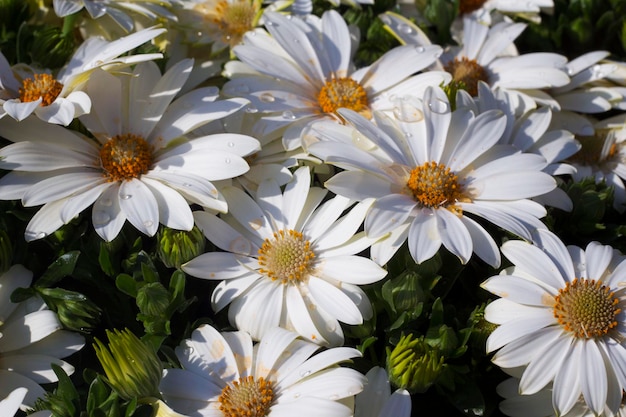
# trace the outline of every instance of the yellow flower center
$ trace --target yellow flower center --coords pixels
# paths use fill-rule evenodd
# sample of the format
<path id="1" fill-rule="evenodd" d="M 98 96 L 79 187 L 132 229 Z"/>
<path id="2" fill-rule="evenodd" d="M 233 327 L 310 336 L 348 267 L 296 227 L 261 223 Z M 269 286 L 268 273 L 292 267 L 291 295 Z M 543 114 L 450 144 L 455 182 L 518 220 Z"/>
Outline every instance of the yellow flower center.
<path id="1" fill-rule="evenodd" d="M 457 214 L 461 214 L 462 210 L 454 203 L 463 199 L 463 191 L 456 174 L 450 171 L 450 168 L 432 161 L 414 168 L 411 172 L 407 184 L 414 197 L 423 207 L 436 208 L 442 207 L 450 210 Z"/>
<path id="2" fill-rule="evenodd" d="M 590 165 L 592 166 L 600 164 L 605 161 L 610 160 L 619 152 L 619 144 L 614 141 L 610 146 L 607 153 L 604 157 L 602 155 L 605 144 L 607 132 L 598 129 L 593 136 L 583 136 L 577 135 L 576 138 L 581 144 L 581 149 L 569 158 L 569 161 L 583 165 Z"/>
<path id="3" fill-rule="evenodd" d="M 223 40 L 232 47 L 239 43 L 246 32 L 254 28 L 256 17 L 260 9 L 260 2 L 245 0 L 238 0 L 231 2 L 224 0 L 219 0 L 216 5 L 214 1 L 197 4 L 194 9 L 205 16 L 205 19 L 217 27 L 222 35 Z"/>
<path id="4" fill-rule="evenodd" d="M 487 0 L 460 0 L 459 3 L 459 14 L 465 14 L 470 13 L 481 8 L 486 1 Z"/>
<path id="5" fill-rule="evenodd" d="M 225 417 L 263 417 L 269 415 L 269 410 L 274 399 L 274 394 L 271 382 L 267 381 L 262 377 L 256 379 L 251 376 L 243 377 L 224 388 L 218 400 L 220 404 L 219 408 Z"/>
<path id="6" fill-rule="evenodd" d="M 476 60 L 471 60 L 466 57 L 462 57 L 460 60 L 456 58 L 452 61 L 448 62 L 443 68 L 453 76 L 453 80 L 465 86 L 465 89 L 470 95 L 475 96 L 477 95 L 477 86 L 479 81 L 488 82 L 488 73 L 482 66 L 478 64 Z"/>
<path id="7" fill-rule="evenodd" d="M 63 85 L 55 79 L 49 74 L 35 74 L 33 78 L 23 79 L 22 86 L 19 90 L 20 98 L 20 102 L 32 102 L 42 98 L 41 106 L 47 106 L 54 102 L 63 89 Z"/>
<path id="8" fill-rule="evenodd" d="M 100 150 L 100 157 L 101 165 L 104 171 L 104 175 L 109 182 L 113 182 L 137 178 L 148 171 L 152 161 L 152 151 L 150 145 L 142 137 L 132 134 L 125 134 L 115 136 L 105 143 Z"/>
<path id="9" fill-rule="evenodd" d="M 341 78 L 333 78 L 323 86 L 318 95 L 318 101 L 324 113 L 335 113 L 340 108 L 347 108 L 360 113 L 369 112 L 367 94 L 363 87 L 357 82 L 351 78 L 347 77 Z"/>
<path id="10" fill-rule="evenodd" d="M 279 280 L 284 284 L 292 283 L 294 284 L 305 280 L 311 268 L 315 255 L 310 246 L 310 242 L 304 239 L 302 233 L 291 230 L 281 230 L 275 233 L 273 239 L 266 239 L 262 245 L 258 252 L 258 261 L 261 268 L 259 272 L 266 275 L 273 280 Z"/>
<path id="11" fill-rule="evenodd" d="M 565 287 L 559 290 L 559 294 L 555 297 L 554 316 L 565 329 L 573 333 L 575 337 L 587 339 L 606 335 L 610 330 L 617 326 L 616 316 L 622 311 L 618 306 L 619 300 L 611 290 L 599 281 L 575 278 L 571 283 L 567 283 Z"/>

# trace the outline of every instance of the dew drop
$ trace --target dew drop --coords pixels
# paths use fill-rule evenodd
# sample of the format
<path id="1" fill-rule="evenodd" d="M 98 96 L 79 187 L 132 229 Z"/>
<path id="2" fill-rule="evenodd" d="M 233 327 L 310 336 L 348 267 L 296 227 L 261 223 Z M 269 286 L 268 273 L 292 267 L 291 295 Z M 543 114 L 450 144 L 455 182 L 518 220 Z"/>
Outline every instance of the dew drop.
<path id="1" fill-rule="evenodd" d="M 351 133 L 352 138 L 352 142 L 359 148 L 363 150 L 369 150 L 373 149 L 376 145 L 369 139 L 361 134 L 359 131 L 355 130 Z"/>
<path id="2" fill-rule="evenodd" d="M 330 396 L 329 399 L 333 401 L 335 401 L 339 399 L 339 396 L 336 394 L 334 394 Z"/>
<path id="3" fill-rule="evenodd" d="M 262 93 L 259 97 L 259 99 L 263 102 L 267 103 L 271 103 L 275 101 L 275 100 L 274 96 L 270 93 L 269 93 L 265 92 L 267 93 Z"/>
<path id="4" fill-rule="evenodd" d="M 304 370 L 306 371 L 301 371 L 300 374 L 301 377 L 309 377 L 307 376 L 311 375 L 311 371 L 309 370 Z"/>
<path id="5" fill-rule="evenodd" d="M 571 67 L 567 67 L 566 70 L 566 74 L 567 72 L 568 76 L 573 76 L 575 72 L 574 71 Z"/>
<path id="6" fill-rule="evenodd" d="M 401 23 L 403 24 L 399 24 L 397 28 L 398 32 L 405 34 L 409 34 L 413 33 L 413 30 L 411 26 L 407 24 Z"/>
<path id="7" fill-rule="evenodd" d="M 44 232 L 40 232 L 36 234 L 36 239 L 41 239 L 45 237 L 46 237 L 47 234 Z"/>
<path id="8" fill-rule="evenodd" d="M 293 394 L 293 398 L 297 398 L 296 399 L 300 397 L 302 395 L 298 392 L 297 392 Z"/>
<path id="9" fill-rule="evenodd" d="M 234 142 L 228 142 L 227 146 L 231 148 L 235 146 Z"/>
<path id="10" fill-rule="evenodd" d="M 416 52 L 420 53 L 424 52 L 425 48 L 422 46 L 416 46 L 415 48 Z"/>
<path id="11" fill-rule="evenodd" d="M 285 119 L 289 119 L 292 120 L 296 118 L 292 111 L 287 110 L 282 113 L 282 117 Z"/>
<path id="12" fill-rule="evenodd" d="M 249 106 L 244 110 L 248 113 L 253 114 L 258 112 L 258 109 L 255 107 Z"/>
<path id="13" fill-rule="evenodd" d="M 131 196 L 133 195 L 128 194 L 124 194 L 119 197 L 123 200 L 128 200 L 133 197 Z"/>
<path id="14" fill-rule="evenodd" d="M 204 34 L 200 31 L 199 30 L 196 34 L 198 37 L 202 37 L 203 35 Z"/>
<path id="15" fill-rule="evenodd" d="M 411 104 L 410 97 L 407 99 L 397 100 L 396 105 L 393 109 L 393 113 L 397 120 L 407 123 L 414 123 L 422 121 L 424 118 L 423 112 L 412 103 Z"/>
<path id="16" fill-rule="evenodd" d="M 231 159 L 229 158 L 225 158 L 225 162 L 226 164 L 230 164 L 231 163 Z"/>
<path id="17" fill-rule="evenodd" d="M 154 222 L 150 220 L 146 220 L 148 221 L 144 221 L 144 223 L 143 223 L 146 228 L 149 228 L 153 226 Z"/>
<path id="18" fill-rule="evenodd" d="M 185 187 L 191 187 L 194 186 L 190 183 L 183 183 L 182 186 Z"/>
<path id="19" fill-rule="evenodd" d="M 449 111 L 449 106 L 447 102 L 439 99 L 436 99 L 428 103 L 428 105 L 430 109 L 433 113 L 439 114 L 443 114 Z"/>
<path id="20" fill-rule="evenodd" d="M 109 214 L 104 211 L 98 210 L 100 211 L 94 211 L 92 218 L 93 222 L 95 226 L 99 226 L 107 224 L 110 220 L 111 219 Z"/>

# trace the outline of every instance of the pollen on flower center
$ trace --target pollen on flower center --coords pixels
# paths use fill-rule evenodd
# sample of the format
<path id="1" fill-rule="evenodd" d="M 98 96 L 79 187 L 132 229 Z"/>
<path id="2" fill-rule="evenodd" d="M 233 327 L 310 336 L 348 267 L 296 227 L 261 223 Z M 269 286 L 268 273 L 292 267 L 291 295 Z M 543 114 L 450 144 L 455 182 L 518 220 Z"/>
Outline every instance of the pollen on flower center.
<path id="1" fill-rule="evenodd" d="M 616 318 L 621 311 L 619 307 L 619 298 L 606 286 L 599 281 L 575 278 L 571 283 L 567 283 L 565 287 L 559 290 L 559 294 L 555 298 L 555 304 L 553 310 L 554 316 L 565 329 L 573 333 L 576 337 L 586 339 L 604 336 L 618 324 Z"/>
<path id="2" fill-rule="evenodd" d="M 34 78 L 23 79 L 22 86 L 19 90 L 20 98 L 20 102 L 32 102 L 42 98 L 41 106 L 47 106 L 54 102 L 57 97 L 61 92 L 63 88 L 63 84 L 59 83 L 52 75 L 43 73 L 45 74 L 34 74 Z"/>
<path id="3" fill-rule="evenodd" d="M 267 381 L 262 377 L 256 379 L 251 376 L 243 377 L 224 388 L 221 393 L 218 400 L 220 404 L 219 408 L 225 417 L 263 417 L 268 415 L 274 399 L 274 394 L 271 381 Z"/>
<path id="4" fill-rule="evenodd" d="M 458 176 L 443 164 L 438 164 L 432 161 L 416 167 L 411 172 L 407 184 L 414 197 L 423 207 L 436 208 L 442 207 L 447 208 L 456 213 L 460 213 L 460 209 L 454 204 L 463 198 L 462 188 L 459 183 Z"/>
<path id="5" fill-rule="evenodd" d="M 488 82 L 488 73 L 482 66 L 478 64 L 476 60 L 471 60 L 466 57 L 462 57 L 460 60 L 456 58 L 452 61 L 448 62 L 443 68 L 453 76 L 453 80 L 465 86 L 465 89 L 470 95 L 475 96 L 477 95 L 478 83 L 480 81 Z"/>
<path id="6" fill-rule="evenodd" d="M 487 0 L 460 0 L 459 3 L 459 14 L 465 14 L 470 13 L 481 8 L 486 1 Z"/>
<path id="7" fill-rule="evenodd" d="M 281 230 L 275 233 L 273 239 L 266 239 L 262 245 L 258 252 L 258 261 L 261 268 L 259 271 L 273 280 L 279 280 L 284 284 L 301 282 L 306 279 L 308 273 L 315 255 L 310 246 L 310 242 L 304 239 L 302 233 L 292 230 Z"/>
<path id="8" fill-rule="evenodd" d="M 367 94 L 363 87 L 357 82 L 351 78 L 347 77 L 341 78 L 334 78 L 326 82 L 318 94 L 318 101 L 324 113 L 334 113 L 340 108 L 347 108 L 357 112 L 364 112 L 368 111 L 368 101 Z"/>
<path id="9" fill-rule="evenodd" d="M 115 136 L 105 143 L 100 150 L 100 159 L 104 174 L 109 182 L 113 182 L 137 178 L 148 171 L 152 161 L 152 151 L 148 142 L 138 135 L 130 134 L 124 134 Z"/>
<path id="10" fill-rule="evenodd" d="M 254 23 L 259 9 L 258 2 L 247 0 L 239 0 L 232 2 L 225 0 L 220 0 L 213 6 L 214 2 L 210 1 L 196 5 L 194 9 L 205 16 L 213 24 L 217 26 L 225 41 L 233 46 L 240 42 L 243 35 L 248 31 L 254 28 Z"/>

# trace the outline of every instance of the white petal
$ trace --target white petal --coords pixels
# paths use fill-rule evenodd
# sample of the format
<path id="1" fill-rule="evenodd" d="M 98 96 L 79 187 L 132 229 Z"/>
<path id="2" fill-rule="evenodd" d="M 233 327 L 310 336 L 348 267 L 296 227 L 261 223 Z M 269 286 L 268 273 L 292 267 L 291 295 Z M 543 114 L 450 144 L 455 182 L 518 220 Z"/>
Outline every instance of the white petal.
<path id="1" fill-rule="evenodd" d="M 408 240 L 409 250 L 414 260 L 418 263 L 423 262 L 433 257 L 439 249 L 442 243 L 441 238 L 439 234 L 436 216 L 431 214 L 430 210 L 424 208 L 415 218 L 409 227 Z"/>
<path id="2" fill-rule="evenodd" d="M 17 99 L 11 99 L 4 102 L 3 107 L 7 114 L 17 121 L 21 121 L 30 116 L 40 105 L 43 99 L 39 98 L 38 100 L 30 102 L 25 102 L 23 103 Z"/>
<path id="3" fill-rule="evenodd" d="M 307 199 L 307 195 L 309 191 L 311 178 L 310 177 L 310 171 L 308 167 L 302 167 L 294 172 L 294 177 L 286 186 L 283 195 L 283 201 L 282 208 L 285 219 L 285 223 L 288 228 L 294 228 L 301 215 L 304 205 Z"/>
<path id="4" fill-rule="evenodd" d="M 571 337 L 567 335 L 561 337 L 554 343 L 545 347 L 533 358 L 524 372 L 520 381 L 520 392 L 524 394 L 532 394 L 537 392 L 548 384 L 553 379 L 555 374 L 559 369 L 566 357 L 571 354 Z"/>
<path id="5" fill-rule="evenodd" d="M 100 185 L 105 181 L 102 174 L 89 169 L 71 171 L 70 173 L 52 176 L 32 186 L 24 195 L 22 199 L 24 206 L 34 206 L 65 198 L 73 194 L 82 193 Z"/>
<path id="6" fill-rule="evenodd" d="M 51 364 L 59 366 L 70 376 L 74 371 L 74 367 L 66 362 L 54 357 L 47 355 L 37 355 L 3 354 L 3 363 L 7 364 L 11 371 L 18 373 L 31 379 L 40 384 L 57 382 L 58 378 L 52 369 Z"/>
<path id="7" fill-rule="evenodd" d="M 233 301 L 228 311 L 229 320 L 232 325 L 241 330 L 248 331 L 255 340 L 261 339 L 269 329 L 279 326 L 283 309 L 283 295 L 284 287 L 282 283 L 268 280 L 260 280 L 252 286 L 244 294 Z"/>
<path id="8" fill-rule="evenodd" d="M 309 277 L 309 288 L 316 304 L 321 308 L 341 322 L 353 325 L 358 325 L 363 323 L 363 318 L 359 310 L 349 297 L 348 297 L 338 288 L 327 281 L 314 277 Z"/>
<path id="9" fill-rule="evenodd" d="M 20 388 L 26 388 L 28 391 L 23 401 L 23 404 L 32 407 L 37 399 L 44 396 L 46 392 L 41 386 L 34 381 L 15 372 L 0 369 L 0 399 L 5 397 L 14 390 Z"/>
<path id="10" fill-rule="evenodd" d="M 14 416 L 17 411 L 22 403 L 27 392 L 28 392 L 27 388 L 18 388 L 10 392 L 10 394 L 0 402 L 0 413 L 4 416 L 10 417 Z"/>
<path id="11" fill-rule="evenodd" d="M 65 200 L 58 200 L 46 204 L 39 209 L 31 219 L 26 227 L 25 234 L 25 238 L 27 242 L 43 238 L 54 232 L 64 225 L 63 221 L 61 219 L 60 212 L 65 204 Z"/>
<path id="12" fill-rule="evenodd" d="M 197 402 L 204 403 L 217 400 L 222 391 L 222 387 L 217 386 L 214 381 L 187 370 L 175 368 L 164 369 L 164 374 L 159 386 L 159 389 L 170 406 L 174 406 L 179 412 L 190 413 L 196 410 L 198 406 Z M 178 405 L 177 399 L 181 402 L 182 408 Z"/>
<path id="13" fill-rule="evenodd" d="M 253 199 L 240 189 L 233 187 L 225 187 L 222 191 L 229 205 L 229 215 L 232 215 L 244 228 L 250 232 L 248 238 L 252 239 L 256 238 L 254 243 L 260 247 L 264 239 L 272 236 L 273 232 L 270 224 L 262 210 Z"/>
<path id="14" fill-rule="evenodd" d="M 491 266 L 497 269 L 500 265 L 501 261 L 500 251 L 497 244 L 484 228 L 477 223 L 477 222 L 466 216 L 462 216 L 461 220 L 469 233 L 472 240 L 473 248 L 474 253 L 481 259 Z"/>
<path id="15" fill-rule="evenodd" d="M 83 167 L 94 167 L 94 159 L 93 154 L 85 154 L 63 147 L 53 143 L 48 144 L 37 142 L 18 142 L 4 147 L 0 152 L 0 156 L 2 160 L 1 168 L 6 169 L 14 169 L 24 171 L 50 171 L 58 169 L 80 167 L 79 170 Z"/>
<path id="16" fill-rule="evenodd" d="M 286 287 L 285 298 L 285 304 L 290 321 L 292 326 L 295 331 L 307 339 L 319 344 L 326 344 L 327 342 L 317 328 L 315 323 L 308 310 L 314 307 L 306 303 L 302 296 L 296 287 L 290 285 Z"/>
<path id="17" fill-rule="evenodd" d="M 556 187 L 556 182 L 553 177 L 542 172 L 530 171 L 517 171 L 508 173 L 501 173 L 496 176 L 488 177 L 473 181 L 470 187 L 471 191 L 476 193 L 476 198 L 483 200 L 512 200 L 528 198 L 544 194 L 552 190 Z"/>
<path id="18" fill-rule="evenodd" d="M 176 354 L 184 368 L 208 379 L 219 385 L 233 381 L 239 378 L 238 366 L 233 354 L 227 342 L 219 332 L 211 326 L 206 324 L 200 326 L 192 332 L 191 339 L 184 340 L 182 344 L 176 348 Z"/>
<path id="19" fill-rule="evenodd" d="M 503 254 L 515 265 L 531 276 L 555 289 L 559 289 L 565 287 L 565 281 L 560 269 L 556 266 L 551 258 L 544 252 L 540 249 L 526 242 L 510 240 L 504 243 L 501 248 Z"/>
<path id="20" fill-rule="evenodd" d="M 118 195 L 120 208 L 130 223 L 143 233 L 153 237 L 158 228 L 159 220 L 159 214 L 157 201 L 154 195 L 147 186 L 137 179 L 133 179 L 128 181 L 123 181 L 120 186 Z"/>
<path id="21" fill-rule="evenodd" d="M 371 259 L 380 265 L 384 265 L 388 262 L 407 239 L 411 222 L 407 222 L 391 231 L 390 234 L 374 242 L 370 248 L 371 254 Z"/>
<path id="22" fill-rule="evenodd" d="M 265 278 L 254 272 L 250 272 L 243 275 L 238 276 L 232 279 L 225 279 L 218 284 L 211 295 L 211 301 L 213 309 L 216 313 L 220 311 L 238 297 L 258 280 Z"/>
<path id="23" fill-rule="evenodd" d="M 581 398 L 581 375 L 580 368 L 585 359 L 582 356 L 582 344 L 576 343 L 563 362 L 554 379 L 553 386 L 552 400 L 555 411 L 558 412 L 568 413 Z"/>
<path id="24" fill-rule="evenodd" d="M 582 360 L 580 366 L 580 376 L 582 393 L 586 403 L 597 416 L 604 410 L 607 398 L 608 384 L 606 371 L 603 358 L 597 345 L 593 340 L 582 343 Z"/>
<path id="25" fill-rule="evenodd" d="M 336 400 L 353 396 L 362 391 L 366 380 L 362 374 L 352 369 L 342 367 L 322 370 L 312 376 L 301 381 L 282 390 L 280 399 L 281 403 L 295 401 L 303 395 L 320 398 Z"/>
<path id="26" fill-rule="evenodd" d="M 0 352 L 6 354 L 9 352 L 18 350 L 44 338 L 58 330 L 61 329 L 61 324 L 58 319 L 56 313 L 50 310 L 43 310 L 28 314 L 22 317 L 12 318 L 2 326 L 3 337 L 0 338 Z"/>
<path id="27" fill-rule="evenodd" d="M 254 374 L 256 378 L 262 377 L 268 379 L 274 375 L 271 375 L 279 369 L 276 365 L 290 348 L 298 336 L 296 333 L 290 331 L 280 327 L 275 327 L 267 331 L 257 347 L 256 363 L 254 365 Z"/>
<path id="28" fill-rule="evenodd" d="M 141 181 L 146 184 L 156 200 L 159 214 L 159 221 L 164 225 L 170 228 L 187 231 L 191 230 L 194 224 L 194 219 L 188 202 L 176 191 L 160 182 L 151 179 L 142 177 Z"/>
<path id="29" fill-rule="evenodd" d="M 119 191 L 119 184 L 115 183 L 105 190 L 95 202 L 92 211 L 92 222 L 96 231 L 101 238 L 108 242 L 112 241 L 120 232 L 126 220 L 126 216 L 121 210 L 118 197 Z"/>
<path id="30" fill-rule="evenodd" d="M 181 269 L 187 273 L 196 277 L 207 279 L 214 279 L 218 280 L 236 278 L 244 275 L 251 271 L 249 268 L 258 265 L 255 259 L 243 256 L 225 252 L 208 252 L 200 255 L 182 265 Z"/>
<path id="31" fill-rule="evenodd" d="M 92 205 L 99 196 L 110 187 L 110 183 L 102 182 L 104 180 L 100 179 L 101 183 L 94 186 L 90 189 L 82 193 L 73 195 L 65 199 L 65 203 L 60 212 L 61 221 L 67 223 L 88 207 Z"/>
<path id="32" fill-rule="evenodd" d="M 471 235 L 463 223 L 457 215 L 445 209 L 436 210 L 437 221 L 437 225 L 442 243 L 449 251 L 458 257 L 463 264 L 468 263 L 473 251 L 473 244 Z"/>
<path id="33" fill-rule="evenodd" d="M 614 255 L 612 246 L 602 245 L 597 242 L 590 242 L 587 246 L 585 252 L 586 266 L 587 274 L 585 278 L 597 280 L 604 276 Z"/>
<path id="34" fill-rule="evenodd" d="M 365 222 L 365 229 L 368 236 L 373 237 L 378 237 L 383 235 L 400 225 L 406 222 L 409 216 L 413 213 L 413 209 L 417 206 L 417 202 L 412 198 L 403 194 L 390 194 L 376 200 L 371 207 L 367 215 Z"/>
<path id="35" fill-rule="evenodd" d="M 334 175 L 330 180 L 326 181 L 325 186 L 335 194 L 360 201 L 369 197 L 378 198 L 382 197 L 391 193 L 392 187 L 392 183 L 386 178 L 374 175 L 373 173 L 358 171 L 343 171 Z"/>
<path id="36" fill-rule="evenodd" d="M 329 399 L 324 399 L 312 397 L 304 397 L 296 401 L 283 403 L 279 402 L 270 408 L 272 417 L 291 417 L 297 415 L 300 417 L 316 417 L 320 416 L 337 417 L 348 417 L 352 416 L 352 410 L 342 403 L 333 401 Z"/>
<path id="37" fill-rule="evenodd" d="M 488 339 L 487 348 L 489 353 L 519 339 L 521 337 L 534 334 L 539 330 L 555 324 L 554 319 L 547 311 L 542 314 L 537 314 L 534 316 L 514 319 L 504 324 L 497 327 L 490 335 Z"/>
<path id="38" fill-rule="evenodd" d="M 196 224 L 204 234 L 206 238 L 219 248 L 225 251 L 246 256 L 256 255 L 259 248 L 231 226 L 217 216 L 204 211 L 194 211 L 193 215 Z"/>

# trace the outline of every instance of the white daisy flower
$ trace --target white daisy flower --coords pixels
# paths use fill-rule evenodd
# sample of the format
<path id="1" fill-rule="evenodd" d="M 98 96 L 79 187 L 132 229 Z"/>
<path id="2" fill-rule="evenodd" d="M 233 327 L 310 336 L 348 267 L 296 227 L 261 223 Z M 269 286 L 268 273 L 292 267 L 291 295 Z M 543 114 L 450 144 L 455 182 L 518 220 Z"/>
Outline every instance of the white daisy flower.
<path id="1" fill-rule="evenodd" d="M 554 0 L 530 0 L 526 1 L 512 0 L 459 0 L 459 15 L 462 16 L 474 13 L 477 14 L 491 13 L 495 11 L 504 14 L 523 18 L 536 23 L 541 23 L 540 12 L 551 13 L 554 7 Z"/>
<path id="2" fill-rule="evenodd" d="M 173 5 L 181 3 L 181 0 L 53 0 L 53 7 L 57 16 L 61 17 L 65 17 L 78 12 L 84 8 L 92 19 L 97 19 L 103 16 L 107 15 L 128 33 L 135 29 L 135 16 L 138 15 L 153 22 L 163 18 L 175 21 L 176 17 L 170 10 Z"/>
<path id="3" fill-rule="evenodd" d="M 376 125 L 350 110 L 342 109 L 340 113 L 350 126 L 322 122 L 314 123 L 304 136 L 305 149 L 326 162 L 344 170 L 326 182 L 325 186 L 336 194 L 357 200 L 376 199 L 365 219 L 365 230 L 369 237 L 389 236 L 372 245 L 372 257 L 381 265 L 387 262 L 407 238 L 409 251 L 416 262 L 420 263 L 434 256 L 442 245 L 466 263 L 473 253 L 496 268 L 500 263 L 498 244 L 474 218 L 481 217 L 506 230 L 528 239 L 533 229 L 545 227 L 539 219 L 546 214 L 545 207 L 528 199 L 548 192 L 556 187 L 555 179 L 542 171 L 548 163 L 541 155 L 520 152 L 512 146 L 497 145 L 506 127 L 506 117 L 502 111 L 491 110 L 475 115 L 465 108 L 451 112 L 447 97 L 441 88 L 427 88 L 423 102 L 410 96 L 398 99 L 393 118 L 381 113 L 375 113 Z"/>
<path id="4" fill-rule="evenodd" d="M 622 114 L 613 117 L 598 121 L 590 117 L 584 118 L 590 127 L 584 127 L 584 131 L 591 130 L 591 134 L 577 134 L 576 138 L 582 145 L 581 150 L 569 158 L 569 162 L 577 169 L 572 175 L 574 180 L 579 181 L 591 177 L 595 179 L 596 183 L 604 182 L 613 188 L 613 206 L 620 214 L 626 210 L 626 187 L 624 183 L 626 179 L 626 115 Z M 561 119 L 560 124 L 571 119 Z"/>
<path id="5" fill-rule="evenodd" d="M 194 222 L 189 204 L 194 203 L 219 211 L 227 211 L 226 202 L 212 182 L 234 177 L 248 171 L 248 166 L 243 157 L 258 150 L 259 142 L 250 136 L 233 134 L 212 135 L 186 140 L 183 135 L 199 126 L 237 111 L 246 103 L 243 99 L 219 100 L 217 88 L 209 87 L 195 90 L 173 101 L 191 70 L 193 60 L 185 60 L 175 65 L 162 76 L 156 64 L 150 62 L 137 65 L 130 76 L 115 77 L 103 70 L 93 74 L 87 88 L 89 94 L 97 98 L 91 114 L 82 116 L 81 121 L 93 135 L 93 139 L 59 126 L 45 124 L 35 119 L 19 123 L 7 118 L 0 120 L 4 137 L 14 142 L 0 150 L 0 168 L 12 171 L 0 179 L 0 199 L 11 200 L 20 199 L 25 207 L 44 204 L 27 225 L 25 236 L 27 241 L 43 238 L 92 205 L 92 222 L 96 232 L 108 242 L 117 236 L 126 220 L 143 233 L 153 237 L 160 223 L 173 229 L 190 230 Z"/>
<path id="6" fill-rule="evenodd" d="M 0 54 L 0 105 L 0 117 L 8 114 L 16 120 L 21 121 L 32 114 L 49 123 L 67 125 L 75 118 L 90 111 L 92 104 L 89 95 L 82 91 L 91 74 L 98 68 L 110 71 L 130 66 L 140 62 L 162 58 L 162 54 L 144 54 L 125 56 L 121 55 L 163 33 L 166 29 L 148 28 L 111 42 L 95 37 L 88 38 L 81 44 L 68 63 L 56 76 L 48 72 L 38 72 L 29 68 L 20 67 L 19 74 L 10 67 L 5 57 Z"/>
<path id="7" fill-rule="evenodd" d="M 398 389 L 391 393 L 390 383 L 385 368 L 375 366 L 366 373 L 367 383 L 361 393 L 356 395 L 355 412 L 354 417 L 410 417 L 412 404 L 410 395 L 408 391 L 404 389 Z"/>
<path id="8" fill-rule="evenodd" d="M 14 290 L 21 287 L 30 287 L 33 273 L 21 265 L 14 265 L 0 276 L 0 398 L 4 398 L 17 388 L 24 388 L 28 390 L 22 402 L 27 406 L 32 406 L 37 398 L 44 396 L 45 390 L 39 385 L 57 382 L 57 377 L 51 368 L 51 364 L 59 365 L 69 376 L 73 373 L 74 367 L 61 359 L 72 355 L 84 346 L 84 338 L 79 334 L 64 330 L 55 312 L 49 310 L 40 298 L 31 298 L 19 303 L 11 303 L 10 296 Z"/>
<path id="9" fill-rule="evenodd" d="M 597 417 L 584 402 L 584 398 L 580 397 L 569 412 L 565 414 L 557 414 L 552 405 L 552 391 L 551 384 L 536 393 L 528 395 L 521 395 L 519 392 L 519 378 L 513 376 L 499 384 L 496 388 L 498 394 L 504 398 L 499 404 L 499 408 L 501 412 L 508 416 L 515 417 Z M 604 412 L 599 415 L 599 417 L 626 417 L 626 406 L 623 401 L 617 413 L 605 408 Z"/>
<path id="10" fill-rule="evenodd" d="M 543 103 L 551 98 L 542 89 L 565 86 L 570 80 L 565 70 L 567 58 L 555 53 L 531 53 L 519 55 L 513 41 L 523 32 L 527 25 L 505 20 L 490 26 L 478 18 L 473 14 L 463 16 L 462 28 L 458 41 L 460 46 L 450 46 L 441 56 L 437 64 L 451 74 L 454 82 L 463 83 L 465 90 L 474 97 L 478 92 L 478 82 L 483 80 L 493 88 L 498 87 L 505 91 L 517 102 L 516 109 L 521 114 L 536 106 L 536 102 Z M 402 21 L 389 14 L 385 19 L 388 28 L 393 31 L 400 40 L 408 45 L 424 45 L 425 37 L 422 31 L 409 21 Z"/>
<path id="11" fill-rule="evenodd" d="M 0 415 L 8 417 L 13 417 L 18 410 L 27 392 L 27 388 L 18 388 L 10 392 L 8 396 L 0 401 Z"/>
<path id="12" fill-rule="evenodd" d="M 297 334 L 281 328 L 271 328 L 259 343 L 253 345 L 250 335 L 243 331 L 221 333 L 207 324 L 195 329 L 190 339 L 185 339 L 175 351 L 183 369 L 165 369 L 160 388 L 165 402 L 176 411 L 192 416 L 221 417 L 260 416 L 267 417 L 297 416 L 304 417 L 352 417 L 353 397 L 363 389 L 365 377 L 353 369 L 337 366 L 341 362 L 362 356 L 355 348 L 341 347 L 328 349 L 314 355 L 320 346 L 298 338 Z"/>
<path id="13" fill-rule="evenodd" d="M 263 0 L 191 0 L 183 3 L 183 7 L 176 10 L 179 20 L 179 26 L 184 30 L 185 38 L 190 42 L 196 44 L 212 44 L 211 52 L 215 53 L 227 48 L 231 48 L 240 43 L 244 34 L 256 27 L 263 11 Z"/>
<path id="14" fill-rule="evenodd" d="M 347 198 L 335 197 L 321 204 L 327 190 L 310 186 L 310 172 L 308 167 L 300 167 L 294 174 L 294 178 L 282 192 L 274 180 L 266 180 L 259 186 L 254 200 L 237 187 L 223 188 L 230 210 L 222 219 L 205 212 L 194 212 L 196 222 L 208 239 L 225 252 L 206 253 L 182 265 L 182 270 L 193 276 L 208 279 L 221 280 L 211 297 L 214 310 L 218 312 L 230 303 L 228 314 L 231 324 L 238 329 L 249 332 L 254 339 L 259 339 L 275 326 L 287 328 L 318 344 L 335 346 L 343 343 L 343 332 L 338 321 L 356 326 L 372 316 L 372 309 L 366 294 L 357 286 L 377 282 L 388 273 L 369 259 L 355 255 L 368 248 L 374 240 L 365 237 L 363 232 L 356 233 L 362 222 L 369 204 L 357 204 L 345 216 L 340 215 L 354 203 Z"/>
<path id="15" fill-rule="evenodd" d="M 575 154 L 581 146 L 572 133 L 564 129 L 551 128 L 551 121 L 555 112 L 551 111 L 549 107 L 542 107 L 528 111 L 520 117 L 515 117 L 514 101 L 509 99 L 509 95 L 500 88 L 491 89 L 486 83 L 479 81 L 478 86 L 478 92 L 477 97 L 472 97 L 464 90 L 458 90 L 455 102 L 457 108 L 465 107 L 476 114 L 495 109 L 500 110 L 506 115 L 507 125 L 499 143 L 513 146 L 523 152 L 535 153 L 544 157 L 548 163 L 543 171 L 551 175 L 572 175 L 577 171 L 573 166 L 565 162 L 565 159 Z M 546 194 L 532 198 L 545 204 L 568 211 L 572 210 L 573 204 L 566 192 L 558 187 Z"/>
<path id="16" fill-rule="evenodd" d="M 255 127 L 258 135 L 267 135 L 285 128 L 283 139 L 286 150 L 292 150 L 300 146 L 300 132 L 310 121 L 328 118 L 339 120 L 337 109 L 345 107 L 369 116 L 372 110 L 386 110 L 392 107 L 389 98 L 395 95 L 412 93 L 420 97 L 427 86 L 448 83 L 450 75 L 439 70 L 413 75 L 432 64 L 443 50 L 438 46 L 432 45 L 415 47 L 405 46 L 392 49 L 370 66 L 355 70 L 352 57 L 357 46 L 348 26 L 340 14 L 332 10 L 325 12 L 321 18 L 312 15 L 304 19 L 294 17 L 290 19 L 278 13 L 267 11 L 264 15 L 268 32 L 258 29 L 245 35 L 243 44 L 236 46 L 233 51 L 240 61 L 232 61 L 226 64 L 224 74 L 231 79 L 223 86 L 226 95 L 245 97 L 262 116 L 261 121 Z"/>
<path id="17" fill-rule="evenodd" d="M 626 382 L 626 348 L 622 345 L 626 334 L 626 317 L 623 278 L 626 267 L 626 258 L 610 247 L 591 241 L 584 250 L 575 246 L 566 246 L 552 233 L 544 229 L 536 231 L 535 245 L 522 241 L 509 240 L 501 246 L 502 252 L 514 265 L 481 284 L 484 289 L 500 297 L 488 305 L 485 311 L 485 319 L 499 326 L 487 339 L 487 352 L 496 352 L 491 361 L 502 368 L 514 368 L 526 366 L 520 380 L 519 391 L 522 395 L 535 394 L 552 381 L 552 402 L 557 415 L 567 414 L 582 395 L 586 404 L 596 416 L 607 407 L 614 413 L 619 409 Z"/>

